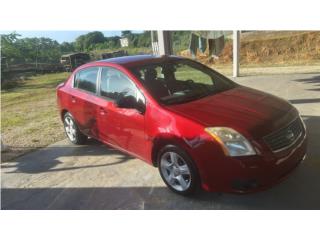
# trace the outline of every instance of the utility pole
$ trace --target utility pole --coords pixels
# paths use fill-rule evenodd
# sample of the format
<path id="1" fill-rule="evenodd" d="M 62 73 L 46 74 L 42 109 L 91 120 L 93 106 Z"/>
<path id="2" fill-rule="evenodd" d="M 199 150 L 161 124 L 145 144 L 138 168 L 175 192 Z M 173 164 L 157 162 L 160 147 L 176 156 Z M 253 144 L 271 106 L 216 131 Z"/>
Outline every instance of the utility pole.
<path id="1" fill-rule="evenodd" d="M 159 55 L 159 44 L 154 33 L 156 31 L 151 31 L 151 39 L 152 51 L 154 55 Z"/>
<path id="2" fill-rule="evenodd" d="M 162 55 L 171 55 L 173 54 L 172 43 L 171 32 L 169 31 L 157 31 L 159 47 L 159 54 Z"/>
<path id="3" fill-rule="evenodd" d="M 37 42 L 36 49 L 36 73 L 38 70 L 38 52 L 39 48 L 38 50 L 39 47 Z"/>
<path id="4" fill-rule="evenodd" d="M 2 137 L 0 134 L 1 142 L 1 152 L 5 152 L 7 150 L 7 146 L 3 144 Z"/>
<path id="5" fill-rule="evenodd" d="M 239 71 L 240 63 L 240 31 L 233 31 L 233 77 L 239 77 L 240 75 L 240 69 Z"/>

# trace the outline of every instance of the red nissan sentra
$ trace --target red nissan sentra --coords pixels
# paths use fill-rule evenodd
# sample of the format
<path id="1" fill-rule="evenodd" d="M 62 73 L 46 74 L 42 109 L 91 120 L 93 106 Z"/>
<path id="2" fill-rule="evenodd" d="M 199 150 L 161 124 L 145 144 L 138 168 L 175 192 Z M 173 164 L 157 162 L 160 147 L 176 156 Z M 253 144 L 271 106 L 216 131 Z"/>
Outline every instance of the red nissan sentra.
<path id="1" fill-rule="evenodd" d="M 192 60 L 174 56 L 158 56 L 143 55 L 114 58 L 85 64 L 76 69 L 66 82 L 57 87 L 58 103 L 66 134 L 73 144 L 83 144 L 89 136 L 136 157 L 158 168 L 162 179 L 171 190 L 182 195 L 190 194 L 201 188 L 207 191 L 238 192 L 250 192 L 264 189 L 280 181 L 292 171 L 306 155 L 306 130 L 297 110 L 288 102 L 272 95 L 237 84 L 212 69 Z"/>

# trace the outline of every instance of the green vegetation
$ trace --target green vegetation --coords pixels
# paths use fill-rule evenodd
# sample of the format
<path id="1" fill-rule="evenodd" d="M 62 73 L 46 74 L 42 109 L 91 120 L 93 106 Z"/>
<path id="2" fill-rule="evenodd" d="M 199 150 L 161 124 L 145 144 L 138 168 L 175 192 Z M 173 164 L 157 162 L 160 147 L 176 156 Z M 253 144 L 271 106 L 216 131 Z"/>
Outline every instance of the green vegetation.
<path id="1" fill-rule="evenodd" d="M 14 151 L 18 150 L 18 153 L 22 153 L 41 146 L 45 146 L 51 143 L 55 142 L 64 138 L 64 133 L 57 109 L 55 88 L 60 83 L 66 80 L 68 76 L 68 73 L 55 73 L 53 74 L 49 74 L 34 76 L 23 81 L 18 82 L 15 88 L 1 92 L 1 133 L 3 137 L 4 143 L 10 147 Z"/>
<path id="2" fill-rule="evenodd" d="M 64 138 L 64 133 L 56 106 L 56 100 L 55 89 L 57 85 L 68 77 L 68 73 L 54 73 L 33 76 L 24 74 L 19 75 L 3 85 L 4 80 L 2 75 L 1 110 L 1 133 L 4 143 L 10 147 L 10 152 L 17 155 L 39 147 L 48 145 Z M 319 50 L 320 32 L 272 32 L 262 33 L 254 32 L 242 34 L 241 57 L 241 75 L 302 73 L 313 72 L 319 72 Z M 106 37 L 100 32 L 92 32 L 81 36 L 71 43 L 60 43 L 48 38 L 19 38 L 19 34 L 14 33 L 1 36 L 2 54 L 6 61 L 1 61 L 2 67 L 6 63 L 11 64 L 43 62 L 44 63 L 58 63 L 61 55 L 67 53 L 78 51 L 89 52 L 93 59 L 99 59 L 102 53 L 121 50 L 125 50 L 131 55 L 146 53 L 151 53 L 151 32 L 147 31 L 136 35 L 130 31 L 122 31 L 122 37 L 128 37 L 130 47 L 120 48 L 120 36 Z M 212 67 L 220 72 L 229 76 L 232 74 L 232 41 L 228 40 L 219 60 L 210 63 L 207 56 L 197 56 L 197 60 Z M 172 33 L 174 54 L 180 55 L 189 45 L 190 31 L 175 31 Z M 192 72 L 181 69 L 179 77 L 184 78 L 194 78 Z"/>
<path id="3" fill-rule="evenodd" d="M 41 62 L 44 63 L 58 63 L 62 52 L 74 51 L 74 49 L 70 43 L 64 43 L 60 44 L 56 41 L 49 38 L 18 38 L 20 35 L 15 32 L 7 35 L 1 35 L 1 55 L 6 59 L 8 64 L 27 63 Z"/>
<path id="4" fill-rule="evenodd" d="M 96 31 L 95 32 L 91 32 L 87 34 L 82 35 L 77 38 L 74 44 L 75 44 L 76 50 L 83 51 L 102 50 L 100 49 L 109 50 L 115 50 L 121 47 L 120 42 L 120 38 L 124 37 L 128 38 L 129 42 L 129 49 L 142 48 L 147 48 L 151 49 L 151 36 L 150 31 L 145 31 L 142 33 L 136 34 L 129 31 L 122 31 L 121 36 L 104 37 L 103 33 Z"/>
<path id="5" fill-rule="evenodd" d="M 140 54 L 142 49 L 148 53 L 151 52 L 151 31 L 144 31 L 143 33 L 135 34 L 130 31 L 122 31 L 121 37 L 117 36 L 109 37 L 104 37 L 102 33 L 95 31 L 78 37 L 75 42 L 76 49 L 83 51 L 95 51 L 104 50 L 104 52 L 108 49 L 113 50 L 117 50 L 121 47 L 119 39 L 122 37 L 128 38 L 129 42 L 129 48 L 120 48 L 123 50 L 128 50 L 129 54 L 131 53 L 135 54 L 140 52 Z M 188 48 L 189 44 L 190 35 L 190 31 L 172 31 L 173 44 L 173 48 L 175 53 Z"/>
<path id="6" fill-rule="evenodd" d="M 210 76 L 207 74 L 201 71 L 190 67 L 191 66 L 185 65 L 179 65 L 176 67 L 175 78 L 178 80 L 184 80 L 182 81 L 190 80 L 194 81 L 196 83 L 200 83 L 212 85 L 212 80 Z"/>
<path id="7" fill-rule="evenodd" d="M 189 48 L 190 37 L 191 31 L 174 31 L 172 32 L 173 46 L 173 50 L 174 54 L 180 55 L 179 54 L 180 52 Z"/>
<path id="8" fill-rule="evenodd" d="M 19 38 L 20 36 L 18 33 L 14 32 L 10 34 L 5 34 L 1 35 L 1 57 L 2 55 L 1 64 L 4 69 L 6 65 L 28 63 L 58 63 L 62 54 L 79 51 L 88 52 L 103 49 L 103 52 L 113 51 L 120 48 L 120 36 L 104 37 L 103 33 L 95 31 L 80 36 L 72 43 L 64 42 L 60 44 L 56 41 L 49 38 Z M 123 31 L 123 35 L 129 39 L 130 46 L 129 49 L 151 49 L 150 32 L 147 31 L 140 34 L 134 34 L 129 31 Z"/>
<path id="9" fill-rule="evenodd" d="M 105 37 L 102 32 L 94 31 L 80 36 L 73 42 L 64 42 L 60 44 L 56 41 L 49 38 L 18 38 L 21 36 L 18 33 L 14 32 L 10 34 L 5 34 L 1 35 L 2 55 L 6 60 L 8 64 L 25 63 L 33 63 L 37 62 L 46 63 L 58 63 L 61 55 L 67 53 L 78 51 L 87 52 L 95 52 L 99 51 L 104 52 L 119 50 L 119 49 L 126 50 L 131 54 L 135 54 L 143 52 L 146 53 L 151 53 L 151 31 L 145 31 L 141 33 L 133 33 L 130 31 L 122 31 L 121 36 Z M 188 48 L 189 43 L 190 31 L 175 31 L 172 33 L 173 39 L 173 46 L 175 53 Z M 129 41 L 129 47 L 125 48 L 121 48 L 120 41 L 120 37 L 126 37 Z"/>
<path id="10" fill-rule="evenodd" d="M 68 73 L 57 73 L 38 75 L 23 73 L 4 79 L 6 75 L 2 74 L 1 111 L 1 133 L 5 144 L 9 146 L 10 151 L 9 154 L 13 154 L 13 157 L 36 148 L 44 146 L 64 138 L 64 134 L 61 122 L 56 107 L 55 87 L 67 78 Z M 1 61 L 2 71 L 9 65 L 35 63 L 58 63 L 62 54 L 79 51 L 91 53 L 93 59 L 99 59 L 103 53 L 120 50 L 125 50 L 131 55 L 146 53 L 151 53 L 151 34 L 149 30 L 142 33 L 136 34 L 129 31 L 122 31 L 121 37 L 127 37 L 129 41 L 129 47 L 121 48 L 119 40 L 120 36 L 106 37 L 100 32 L 95 31 L 78 37 L 75 41 L 70 43 L 66 42 L 59 44 L 58 42 L 48 38 L 21 38 L 19 34 L 15 32 L 1 36 L 1 53 L 2 57 Z M 188 32 L 173 32 L 174 44 L 174 48 L 181 49 L 188 45 Z"/>

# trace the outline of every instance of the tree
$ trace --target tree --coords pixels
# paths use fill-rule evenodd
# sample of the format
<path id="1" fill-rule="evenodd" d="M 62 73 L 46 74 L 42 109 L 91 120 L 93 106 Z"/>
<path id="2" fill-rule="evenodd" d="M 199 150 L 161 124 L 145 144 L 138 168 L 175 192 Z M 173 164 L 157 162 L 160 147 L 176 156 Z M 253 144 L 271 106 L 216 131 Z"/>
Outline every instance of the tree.
<path id="1" fill-rule="evenodd" d="M 90 32 L 86 34 L 82 35 L 77 38 L 75 43 L 76 47 L 79 51 L 86 51 L 91 50 L 93 45 L 105 42 L 105 38 L 102 32 L 96 31 L 92 32 Z"/>
<path id="2" fill-rule="evenodd" d="M 6 58 L 9 64 L 22 63 L 33 63 L 37 62 L 50 63 L 55 63 L 59 62 L 59 59 L 61 55 L 61 51 L 60 46 L 58 42 L 49 38 L 18 38 L 19 35 L 15 33 L 4 35 L 1 36 L 2 52 L 2 56 Z"/>
<path id="3" fill-rule="evenodd" d="M 3 58 L 4 56 L 7 60 L 9 62 L 13 61 L 13 59 L 17 58 L 21 58 L 21 54 L 18 48 L 15 46 L 19 36 L 22 36 L 14 32 L 10 34 L 5 34 L 1 35 L 1 54 Z"/>
<path id="4" fill-rule="evenodd" d="M 123 37 L 127 37 L 133 34 L 132 33 L 132 32 L 128 30 L 123 30 L 125 31 L 121 31 L 121 36 Z"/>
<path id="5" fill-rule="evenodd" d="M 75 44 L 73 43 L 66 42 L 62 42 L 60 45 L 60 51 L 63 53 L 71 53 L 75 51 Z"/>
<path id="6" fill-rule="evenodd" d="M 137 42 L 137 46 L 140 47 L 150 47 L 151 45 L 151 32 L 149 31 L 144 31 L 143 33 L 139 34 L 137 34 L 137 38 L 138 38 Z"/>

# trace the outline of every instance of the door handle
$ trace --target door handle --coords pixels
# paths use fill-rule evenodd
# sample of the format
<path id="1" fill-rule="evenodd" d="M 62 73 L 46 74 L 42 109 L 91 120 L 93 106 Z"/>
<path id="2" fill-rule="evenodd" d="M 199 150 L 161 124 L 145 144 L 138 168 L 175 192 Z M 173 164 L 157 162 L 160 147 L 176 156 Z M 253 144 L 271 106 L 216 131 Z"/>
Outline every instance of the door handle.
<path id="1" fill-rule="evenodd" d="M 71 98 L 71 101 L 72 103 L 76 103 L 76 99 L 73 95 Z"/>
<path id="2" fill-rule="evenodd" d="M 107 114 L 106 110 L 102 107 L 99 108 L 100 115 L 106 115 Z"/>

